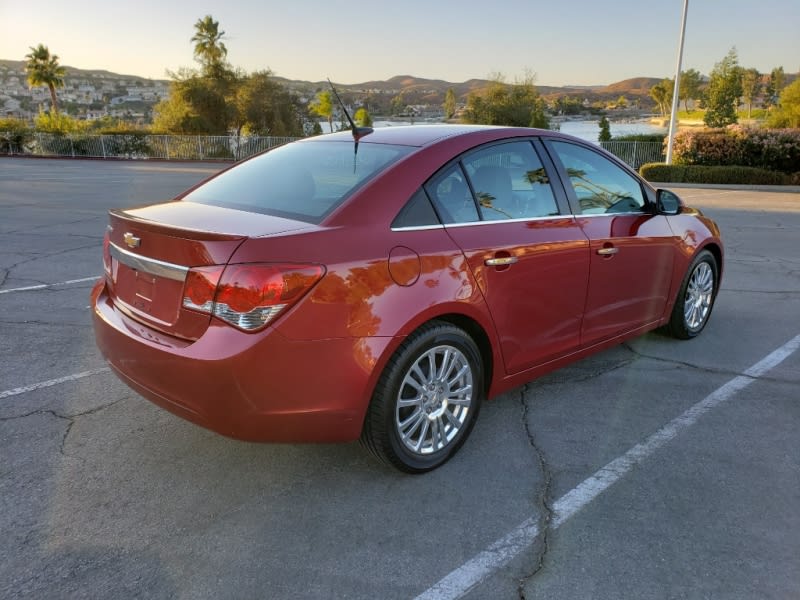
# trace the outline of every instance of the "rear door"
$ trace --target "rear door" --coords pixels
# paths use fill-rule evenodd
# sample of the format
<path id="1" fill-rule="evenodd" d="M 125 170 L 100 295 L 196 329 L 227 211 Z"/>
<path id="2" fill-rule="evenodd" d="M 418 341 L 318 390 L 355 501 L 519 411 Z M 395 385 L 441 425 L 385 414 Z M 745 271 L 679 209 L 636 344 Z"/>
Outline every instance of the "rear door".
<path id="1" fill-rule="evenodd" d="M 563 191 L 554 188 L 534 143 L 528 139 L 491 145 L 467 154 L 432 178 L 426 188 L 450 236 L 462 249 L 489 308 L 497 330 L 507 374 L 516 373 L 564 354 L 577 347 L 589 273 L 589 242 L 568 208 Z"/>
<path id="2" fill-rule="evenodd" d="M 655 214 L 638 179 L 604 155 L 586 146 L 562 140 L 546 142 L 551 154 L 562 166 L 562 173 L 574 212 L 591 245 L 591 268 L 584 320 L 581 332 L 582 345 L 590 345 L 659 320 L 663 314 L 670 288 L 673 262 L 677 241 L 665 216 Z"/>

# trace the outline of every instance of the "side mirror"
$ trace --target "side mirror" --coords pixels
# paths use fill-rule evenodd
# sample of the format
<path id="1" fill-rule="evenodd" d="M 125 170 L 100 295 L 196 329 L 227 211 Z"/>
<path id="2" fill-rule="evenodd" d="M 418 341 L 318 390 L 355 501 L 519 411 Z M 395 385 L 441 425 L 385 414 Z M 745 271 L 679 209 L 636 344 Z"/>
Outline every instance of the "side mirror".
<path id="1" fill-rule="evenodd" d="M 670 215 L 675 215 L 679 214 L 682 206 L 682 203 L 679 197 L 671 191 L 664 189 L 658 189 L 656 195 L 657 210 L 659 214 Z"/>

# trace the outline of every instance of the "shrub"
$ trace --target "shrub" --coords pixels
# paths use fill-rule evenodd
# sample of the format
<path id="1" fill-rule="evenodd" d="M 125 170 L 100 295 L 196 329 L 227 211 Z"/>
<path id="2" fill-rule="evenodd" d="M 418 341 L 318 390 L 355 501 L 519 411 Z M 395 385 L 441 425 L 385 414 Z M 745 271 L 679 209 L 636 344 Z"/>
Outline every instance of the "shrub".
<path id="1" fill-rule="evenodd" d="M 5 153 L 10 154 L 23 152 L 24 148 L 32 139 L 32 132 L 25 122 L 21 120 L 12 118 L 4 118 L 0 120 L 0 153 Z"/>
<path id="2" fill-rule="evenodd" d="M 663 163 L 647 163 L 640 168 L 640 174 L 649 181 L 656 182 L 681 183 L 714 184 L 771 185 L 786 185 L 791 183 L 791 177 L 780 172 L 744 166 L 712 166 L 690 165 L 667 165 Z"/>
<path id="3" fill-rule="evenodd" d="M 683 130 L 676 133 L 673 149 L 673 159 L 676 164 L 691 165 L 726 166 L 745 166 L 776 170 L 786 173 L 794 172 L 800 163 L 800 129 L 759 129 L 747 128 L 736 125 L 724 129 L 702 130 Z"/>
<path id="4" fill-rule="evenodd" d="M 628 134 L 626 135 L 613 136 L 611 141 L 638 142 L 654 142 L 663 143 L 665 140 L 665 134 Z"/>

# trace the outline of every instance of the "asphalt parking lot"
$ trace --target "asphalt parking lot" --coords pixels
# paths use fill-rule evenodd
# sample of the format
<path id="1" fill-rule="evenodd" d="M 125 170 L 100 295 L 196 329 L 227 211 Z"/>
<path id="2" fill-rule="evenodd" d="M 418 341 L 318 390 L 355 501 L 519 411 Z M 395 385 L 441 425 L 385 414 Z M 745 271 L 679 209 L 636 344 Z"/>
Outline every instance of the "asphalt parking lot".
<path id="1" fill-rule="evenodd" d="M 228 440 L 182 421 L 141 399 L 108 371 L 95 348 L 88 305 L 89 288 L 101 271 L 101 241 L 108 209 L 164 200 L 218 170 L 222 165 L 0 158 L 0 598 L 348 598 L 352 599 L 673 598 L 798 598 L 800 589 L 800 194 L 684 188 L 675 191 L 719 221 L 728 250 L 722 289 L 708 327 L 698 339 L 681 342 L 653 333 L 565 368 L 485 404 L 471 439 L 445 467 L 424 476 L 404 476 L 373 461 L 358 445 L 258 445 Z"/>

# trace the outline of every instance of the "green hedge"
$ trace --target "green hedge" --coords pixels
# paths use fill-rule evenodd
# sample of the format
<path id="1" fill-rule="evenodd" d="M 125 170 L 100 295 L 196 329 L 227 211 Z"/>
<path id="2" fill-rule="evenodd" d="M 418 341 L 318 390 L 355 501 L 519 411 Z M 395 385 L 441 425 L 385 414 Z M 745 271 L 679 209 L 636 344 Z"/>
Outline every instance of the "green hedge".
<path id="1" fill-rule="evenodd" d="M 751 167 L 735 166 L 667 165 L 663 163 L 647 163 L 640 168 L 639 172 L 646 180 L 654 182 L 679 183 L 765 185 L 783 185 L 800 184 L 800 172 L 789 175 L 779 172 Z"/>

